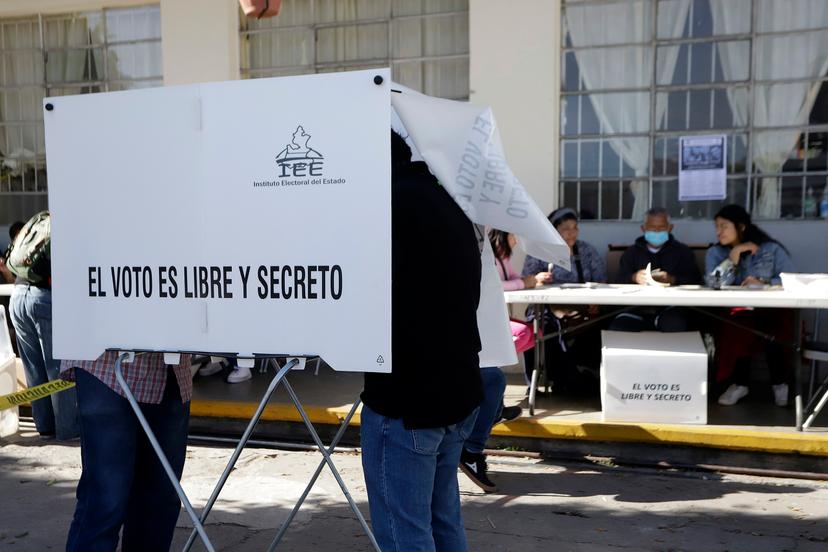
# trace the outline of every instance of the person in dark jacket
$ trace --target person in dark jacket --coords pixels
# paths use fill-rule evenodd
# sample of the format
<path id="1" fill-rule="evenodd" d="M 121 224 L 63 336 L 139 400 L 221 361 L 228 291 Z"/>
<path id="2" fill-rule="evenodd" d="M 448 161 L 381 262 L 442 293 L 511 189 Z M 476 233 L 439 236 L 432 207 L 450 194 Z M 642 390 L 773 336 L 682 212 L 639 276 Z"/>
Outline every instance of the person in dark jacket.
<path id="1" fill-rule="evenodd" d="M 460 552 L 468 550 L 461 513 L 457 475 L 463 443 L 472 431 L 483 395 L 478 354 L 481 348 L 476 315 L 480 295 L 481 265 L 480 247 L 473 224 L 422 162 L 411 162 L 411 150 L 400 136 L 392 132 L 392 372 L 365 374 L 361 420 L 362 461 L 374 533 L 382 551 L 425 550 Z M 453 312 L 451 331 L 440 331 L 439 312 Z M 453 266 L 435 279 L 430 271 L 433 266 Z"/>
<path id="2" fill-rule="evenodd" d="M 622 255 L 616 279 L 616 283 L 645 285 L 646 266 L 650 264 L 653 279 L 659 282 L 671 285 L 701 284 L 701 276 L 692 251 L 688 246 L 678 241 L 672 234 L 673 226 L 670 222 L 669 214 L 665 208 L 656 207 L 648 210 L 641 228 L 643 234 Z M 608 329 L 618 331 L 645 331 L 650 330 L 670 332 L 684 331 L 688 330 L 688 315 L 684 309 L 674 307 L 639 309 L 618 315 Z"/>

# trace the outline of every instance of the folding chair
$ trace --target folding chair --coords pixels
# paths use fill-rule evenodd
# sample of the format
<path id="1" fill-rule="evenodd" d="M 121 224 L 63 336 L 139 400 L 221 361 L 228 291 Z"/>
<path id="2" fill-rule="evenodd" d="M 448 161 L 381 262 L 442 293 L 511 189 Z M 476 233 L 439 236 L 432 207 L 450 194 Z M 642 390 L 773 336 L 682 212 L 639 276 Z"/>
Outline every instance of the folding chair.
<path id="1" fill-rule="evenodd" d="M 803 429 L 808 429 L 812 424 L 822 409 L 828 402 L 828 374 L 823 380 L 818 389 L 814 393 L 814 385 L 817 380 L 819 374 L 818 363 L 828 363 L 828 342 L 810 341 L 805 343 L 802 352 L 802 356 L 811 361 L 811 367 L 809 391 L 809 401 L 805 409 L 806 415 L 813 408 L 803 425 Z M 816 317 L 814 328 L 814 338 L 819 339 L 820 318 L 820 314 L 818 310 Z"/>

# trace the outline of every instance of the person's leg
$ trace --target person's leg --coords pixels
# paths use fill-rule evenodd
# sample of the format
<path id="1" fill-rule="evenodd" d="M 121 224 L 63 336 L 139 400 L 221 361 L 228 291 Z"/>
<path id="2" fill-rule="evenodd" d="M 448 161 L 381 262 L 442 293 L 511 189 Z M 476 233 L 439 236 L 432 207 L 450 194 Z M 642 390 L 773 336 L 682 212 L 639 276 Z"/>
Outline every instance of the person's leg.
<path id="1" fill-rule="evenodd" d="M 688 331 L 689 326 L 688 319 L 688 314 L 685 308 L 674 307 L 667 307 L 656 312 L 654 320 L 654 326 L 657 331 L 664 332 L 681 332 Z"/>
<path id="2" fill-rule="evenodd" d="M 612 331 L 631 332 L 639 332 L 644 330 L 646 322 L 644 316 L 638 312 L 626 312 L 620 314 L 613 319 L 609 326 L 608 330 Z"/>
<path id="3" fill-rule="evenodd" d="M 30 286 L 18 286 L 14 287 L 10 303 L 10 317 L 15 330 L 19 353 L 22 361 L 27 384 L 29 388 L 49 382 L 45 360 L 35 322 L 31 314 L 31 290 L 36 289 Z M 32 401 L 32 413 L 37 431 L 42 435 L 54 435 L 56 431 L 55 422 L 55 416 L 51 399 L 46 397 Z"/>
<path id="4" fill-rule="evenodd" d="M 472 430 L 464 445 L 467 451 L 476 454 L 482 454 L 493 425 L 499 420 L 506 386 L 506 379 L 502 370 L 498 367 L 481 367 L 480 372 L 483 385 L 484 397 Z"/>
<path id="5" fill-rule="evenodd" d="M 362 460 L 374 536 L 383 552 L 434 552 L 435 548 L 431 525 L 432 517 L 431 506 L 437 462 L 438 449 L 446 432 L 444 428 L 420 430 L 405 430 L 401 420 L 383 417 L 364 404 L 361 415 L 361 436 Z M 459 457 L 459 450 L 451 469 L 456 473 Z"/>
<path id="6" fill-rule="evenodd" d="M 436 473 L 431 507 L 432 515 L 432 526 L 436 552 L 465 552 L 467 548 L 466 536 L 462 517 L 456 466 L 458 462 L 463 442 L 468 440 L 467 436 L 474 426 L 476 417 L 472 414 L 464 421 L 449 428 L 439 448 L 437 459 Z"/>
<path id="7" fill-rule="evenodd" d="M 527 350 L 523 352 L 524 368 L 524 377 L 527 388 L 531 383 L 531 379 L 534 368 L 535 352 L 535 348 Z"/>
<path id="8" fill-rule="evenodd" d="M 775 405 L 783 407 L 788 405 L 789 388 L 788 383 L 791 379 L 795 369 L 792 362 L 792 356 L 788 345 L 795 340 L 795 319 L 794 312 L 789 309 L 763 309 L 756 312 L 761 328 L 768 333 L 775 336 L 776 341 L 765 341 L 765 355 L 770 375 L 770 379 Z"/>
<path id="9" fill-rule="evenodd" d="M 135 472 L 128 509 L 123 531 L 123 551 L 169 550 L 172 540 L 181 505 L 180 500 L 142 429 L 138 437 Z M 185 460 L 190 403 L 182 404 L 179 389 L 173 370 L 169 368 L 165 391 L 161 404 L 141 404 L 142 410 L 174 472 L 180 481 Z"/>
<path id="10" fill-rule="evenodd" d="M 741 357 L 736 359 L 733 371 L 733 383 L 740 386 L 749 386 L 750 378 L 751 357 Z"/>
<path id="11" fill-rule="evenodd" d="M 112 552 L 117 548 L 119 532 L 125 517 L 133 478 L 138 422 L 127 401 L 86 371 L 75 369 L 78 398 L 83 471 L 77 488 L 77 503 L 67 540 L 66 552 Z"/>
<path id="12" fill-rule="evenodd" d="M 755 335 L 731 323 L 721 322 L 715 335 L 716 353 L 716 380 L 720 383 L 730 379 L 741 359 L 746 357 L 749 359 L 757 343 Z M 741 326 L 753 327 L 755 324 L 753 310 L 731 309 L 724 312 L 728 319 Z M 740 379 L 746 382 L 744 376 L 740 373 Z"/>
<path id="13" fill-rule="evenodd" d="M 43 364 L 49 381 L 60 379 L 60 361 L 53 358 L 52 353 L 52 304 L 50 291 L 37 288 L 33 288 L 30 296 L 31 300 L 30 305 L 32 318 L 36 327 L 43 358 Z M 76 390 L 73 388 L 50 395 L 52 409 L 54 413 L 56 439 L 61 440 L 67 440 L 77 438 L 79 434 Z"/>
<path id="14" fill-rule="evenodd" d="M 766 359 L 770 373 L 770 380 L 772 385 L 779 385 L 787 383 L 793 372 L 789 344 L 793 342 L 795 334 L 794 327 L 795 316 L 793 311 L 789 309 L 756 309 L 755 314 L 758 329 L 776 337 L 774 341 L 765 340 L 765 351 Z"/>
<path id="15" fill-rule="evenodd" d="M 231 366 L 231 370 L 226 379 L 227 383 L 238 383 L 252 379 L 252 374 L 250 368 L 244 367 L 239 367 L 237 359 L 233 358 L 228 359 L 228 365 Z"/>

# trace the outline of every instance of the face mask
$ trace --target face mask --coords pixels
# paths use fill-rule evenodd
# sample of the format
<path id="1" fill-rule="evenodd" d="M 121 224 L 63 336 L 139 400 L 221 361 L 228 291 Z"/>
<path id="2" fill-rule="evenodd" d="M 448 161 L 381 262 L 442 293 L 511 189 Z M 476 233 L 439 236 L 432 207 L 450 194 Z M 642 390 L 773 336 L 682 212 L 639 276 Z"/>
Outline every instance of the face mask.
<path id="1" fill-rule="evenodd" d="M 644 237 L 646 242 L 655 247 L 659 247 L 666 243 L 669 239 L 669 232 L 665 231 L 644 231 Z"/>

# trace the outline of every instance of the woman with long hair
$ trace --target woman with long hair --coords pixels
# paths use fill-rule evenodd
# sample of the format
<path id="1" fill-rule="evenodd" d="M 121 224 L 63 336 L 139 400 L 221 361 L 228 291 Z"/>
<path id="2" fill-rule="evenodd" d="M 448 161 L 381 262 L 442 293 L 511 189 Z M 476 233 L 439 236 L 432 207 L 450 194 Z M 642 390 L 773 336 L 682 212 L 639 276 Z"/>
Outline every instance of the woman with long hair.
<path id="1" fill-rule="evenodd" d="M 513 291 L 528 288 L 532 288 L 545 282 L 545 278 L 532 275 L 520 276 L 514 269 L 511 263 L 511 259 L 513 250 L 517 243 L 517 237 L 513 234 L 500 230 L 492 229 L 489 232 L 489 238 L 495 255 L 497 266 L 503 285 L 504 291 Z"/>
<path id="2" fill-rule="evenodd" d="M 753 223 L 750 214 L 741 206 L 733 204 L 722 207 L 714 218 L 718 243 L 710 247 L 706 255 L 705 269 L 708 283 L 715 282 L 714 286 L 735 285 L 749 287 L 781 284 L 780 273 L 795 271 L 787 248 Z M 730 309 L 729 316 L 732 322 L 776 336 L 775 341 L 766 341 L 765 349 L 775 403 L 779 407 L 787 406 L 789 389 L 786 381 L 791 367 L 780 341 L 789 342 L 793 339 L 791 311 L 784 309 Z M 759 344 L 759 338 L 753 333 L 725 322 L 719 330 L 717 338 L 717 382 L 733 381 L 717 400 L 720 405 L 730 406 L 748 395 L 751 355 Z"/>

